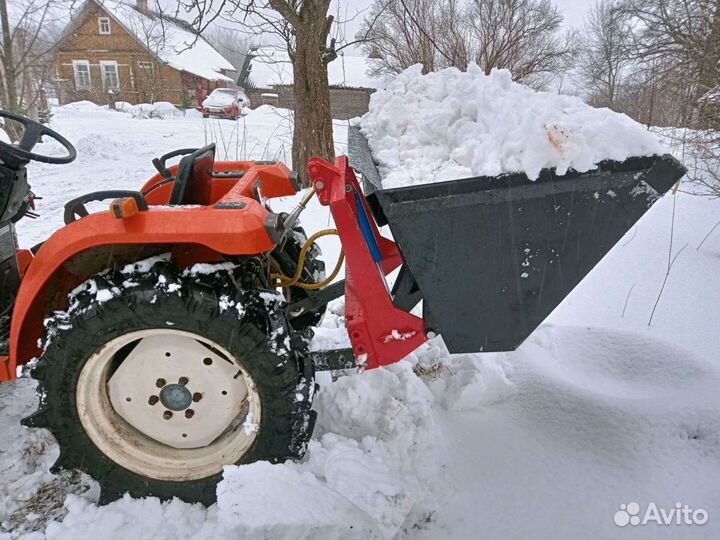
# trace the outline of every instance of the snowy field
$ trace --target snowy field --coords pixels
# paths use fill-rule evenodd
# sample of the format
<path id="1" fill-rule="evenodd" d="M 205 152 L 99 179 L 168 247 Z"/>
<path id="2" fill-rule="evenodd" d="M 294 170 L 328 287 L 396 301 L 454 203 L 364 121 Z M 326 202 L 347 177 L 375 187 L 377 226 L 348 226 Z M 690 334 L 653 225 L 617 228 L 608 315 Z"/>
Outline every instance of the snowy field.
<path id="1" fill-rule="evenodd" d="M 661 199 L 516 353 L 449 356 L 438 339 L 393 367 L 340 377 L 334 383 L 324 377 L 316 405 L 320 419 L 303 462 L 226 467 L 214 507 L 126 498 L 100 508 L 93 502 L 98 492 L 86 478 L 73 475 L 54 476 L 47 471 L 59 452 L 48 433 L 21 428 L 18 421 L 37 407 L 33 381 L 23 378 L 0 388 L 0 538 L 53 539 L 343 539 L 487 539 L 720 538 L 720 333 L 717 328 L 720 312 L 720 227 L 707 236 L 720 217 L 720 202 L 679 192 Z M 151 159 L 173 149 L 218 142 L 219 157 L 290 160 L 290 127 L 286 112 L 263 107 L 237 122 L 204 120 L 196 115 L 151 119 L 81 105 L 57 110 L 51 125 L 77 146 L 79 159 L 67 166 L 31 165 L 29 175 L 42 218 L 20 222 L 20 244 L 33 245 L 61 225 L 64 201 L 93 189 L 137 189 L 153 172 Z M 622 506 L 634 502 L 670 510 L 678 503 L 708 512 L 705 525 L 616 525 L 613 518 Z M 341 302 L 335 302 L 317 334 L 317 346 L 345 344 Z M 304 215 L 304 226 L 313 232 L 329 225 L 328 210 L 313 204 Z M 339 154 L 345 151 L 346 127 L 338 122 L 335 133 Z M 339 251 L 336 240 L 322 245 L 329 265 Z M 658 303 L 670 260 L 673 265 Z M 277 209 L 292 207 L 292 201 L 280 201 Z"/>

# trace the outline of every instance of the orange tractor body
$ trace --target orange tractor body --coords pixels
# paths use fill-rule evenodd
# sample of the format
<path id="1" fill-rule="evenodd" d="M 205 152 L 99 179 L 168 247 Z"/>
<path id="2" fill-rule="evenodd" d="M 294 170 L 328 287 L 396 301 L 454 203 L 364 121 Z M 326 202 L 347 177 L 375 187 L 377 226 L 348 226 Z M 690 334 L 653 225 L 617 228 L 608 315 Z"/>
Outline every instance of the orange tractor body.
<path id="1" fill-rule="evenodd" d="M 141 251 L 155 250 L 170 251 L 174 259 L 184 268 L 198 262 L 217 262 L 225 255 L 253 255 L 270 251 L 275 247 L 270 221 L 271 213 L 258 199 L 258 195 L 265 199 L 295 195 L 298 187 L 292 172 L 283 163 L 258 163 L 250 161 L 214 162 L 210 159 L 198 162 L 192 176 L 193 181 L 180 206 L 168 206 L 173 186 L 161 173 L 155 174 L 141 189 L 149 208 L 141 212 L 134 204 L 130 213 L 117 215 L 114 208 L 126 201 L 135 201 L 131 196 L 113 202 L 109 210 L 85 216 L 56 231 L 34 254 L 29 250 L 17 251 L 22 282 L 18 290 L 12 318 L 9 356 L 0 356 L 0 382 L 16 379 L 17 367 L 42 354 L 38 342 L 44 330 L 43 321 L 49 312 L 67 308 L 67 293 L 94 273 L 112 263 L 133 262 Z M 178 173 L 176 165 L 167 169 L 172 176 Z"/>

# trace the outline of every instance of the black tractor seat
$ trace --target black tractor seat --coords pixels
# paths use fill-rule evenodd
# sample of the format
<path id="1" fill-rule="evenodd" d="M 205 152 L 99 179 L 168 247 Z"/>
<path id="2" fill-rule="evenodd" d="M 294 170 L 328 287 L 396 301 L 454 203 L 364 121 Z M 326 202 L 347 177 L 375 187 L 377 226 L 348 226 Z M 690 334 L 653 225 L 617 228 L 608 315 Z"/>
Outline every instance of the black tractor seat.
<path id="1" fill-rule="evenodd" d="M 169 205 L 180 205 L 192 202 L 187 200 L 189 187 L 191 186 L 194 179 L 203 171 L 212 171 L 215 155 L 215 144 L 211 144 L 205 147 L 200 148 L 182 158 L 179 163 L 173 187 L 169 201 Z"/>
<path id="2" fill-rule="evenodd" d="M 153 164 L 164 179 L 142 193 L 146 196 L 157 189 L 172 182 L 173 187 L 168 204 L 173 205 L 190 204 L 187 199 L 189 195 L 188 190 L 202 169 L 212 177 L 211 171 L 213 167 L 216 147 L 214 143 L 204 147 L 195 149 L 187 148 L 173 151 L 153 160 Z M 181 155 L 185 156 L 179 161 L 175 176 L 166 166 L 166 162 L 170 159 Z"/>
<path id="3" fill-rule="evenodd" d="M 204 173 L 209 175 L 214 163 L 215 149 L 215 143 L 198 149 L 183 149 L 174 151 L 154 160 L 152 162 L 165 179 L 152 186 L 149 190 L 142 192 L 127 190 L 105 190 L 88 193 L 67 202 L 65 206 L 64 218 L 65 224 L 70 224 L 80 218 L 86 217 L 89 213 L 85 205 L 90 202 L 129 197 L 135 198 L 140 210 L 148 210 L 148 204 L 145 198 L 149 193 L 163 185 L 172 182 L 173 186 L 168 205 L 192 204 L 188 199 L 190 195 L 190 189 L 194 180 Z M 165 162 L 169 159 L 186 153 L 180 161 L 174 177 L 165 166 Z"/>

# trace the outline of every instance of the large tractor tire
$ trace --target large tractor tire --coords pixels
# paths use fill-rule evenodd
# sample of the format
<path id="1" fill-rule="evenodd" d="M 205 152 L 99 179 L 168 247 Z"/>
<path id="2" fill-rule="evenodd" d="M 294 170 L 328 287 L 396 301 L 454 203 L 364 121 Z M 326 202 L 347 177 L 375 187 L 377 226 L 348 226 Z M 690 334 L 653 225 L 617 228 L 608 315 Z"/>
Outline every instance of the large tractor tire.
<path id="1" fill-rule="evenodd" d="M 296 271 L 300 253 L 308 237 L 302 227 L 295 227 L 288 234 L 284 243 L 273 252 L 273 257 L 279 266 L 278 270 L 288 276 L 294 275 Z M 304 283 L 318 283 L 326 278 L 326 269 L 325 264 L 320 258 L 322 254 L 320 247 L 314 242 L 306 256 L 300 281 Z M 287 313 L 291 326 L 296 330 L 301 332 L 309 328 L 318 326 L 324 317 L 326 310 L 326 304 L 316 309 L 295 313 L 291 311 Z M 285 289 L 284 293 L 288 304 L 301 300 L 308 297 L 308 290 L 297 286 L 290 286 Z"/>
<path id="2" fill-rule="evenodd" d="M 188 502 L 214 503 L 223 466 L 265 460 L 276 462 L 303 456 L 316 419 L 311 407 L 315 385 L 312 363 L 293 351 L 303 340 L 293 340 L 279 297 L 275 301 L 275 293 L 239 290 L 229 272 L 193 275 L 180 274 L 166 261 L 140 273 L 107 272 L 87 281 L 80 292 L 75 292 L 68 311 L 49 319 L 44 354 L 31 372 L 39 382 L 40 410 L 25 421 L 27 426 L 49 428 L 59 443 L 61 453 L 53 469 L 76 469 L 86 472 L 100 484 L 102 504 L 121 497 L 126 492 L 135 497 L 156 496 L 164 500 L 176 497 Z"/>

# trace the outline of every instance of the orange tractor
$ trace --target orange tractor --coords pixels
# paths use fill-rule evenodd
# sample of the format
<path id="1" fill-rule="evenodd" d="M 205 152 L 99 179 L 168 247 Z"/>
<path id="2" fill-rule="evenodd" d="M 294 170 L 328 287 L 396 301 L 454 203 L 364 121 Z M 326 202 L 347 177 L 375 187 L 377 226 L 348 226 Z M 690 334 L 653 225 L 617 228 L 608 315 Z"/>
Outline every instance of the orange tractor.
<path id="1" fill-rule="evenodd" d="M 84 470 L 100 483 L 102 503 L 129 493 L 212 503 L 224 465 L 302 457 L 314 426 L 314 371 L 325 369 L 373 368 L 399 361 L 435 335 L 441 334 L 450 352 L 514 350 L 527 337 L 651 205 L 681 177 L 685 170 L 669 155 L 602 163 L 596 171 L 558 176 L 547 170 L 536 183 L 522 175 L 476 178 L 389 190 L 372 188 L 377 173 L 359 132 L 350 134 L 367 186 L 363 191 L 345 156 L 331 164 L 315 158 L 307 166 L 312 185 L 300 205 L 288 215 L 271 211 L 273 199 L 298 193 L 297 176 L 281 163 L 214 160 L 214 146 L 174 151 L 152 162 L 158 172 L 138 191 L 100 191 L 67 202 L 64 227 L 30 250 L 18 248 L 13 225 L 35 208 L 26 173 L 27 162 L 69 163 L 76 151 L 65 138 L 43 125 L 0 110 L 0 117 L 23 123 L 25 132 L 17 145 L 0 144 L 0 381 L 15 380 L 19 366 L 29 365 L 40 395 L 39 411 L 25 420 L 26 426 L 51 430 L 61 449 L 55 468 Z M 344 294 L 350 349 L 309 352 L 308 342 L 329 301 Z M 297 219 L 312 195 L 331 210 L 337 229 L 306 236 Z M 333 282 L 343 260 L 327 278 L 315 239 L 331 232 L 340 236 L 345 259 L 345 280 Z M 68 152 L 62 157 L 39 155 L 32 151 L 42 136 L 57 140 Z M 108 210 L 89 214 L 87 202 L 108 200 Z M 389 224 L 394 240 L 381 236 L 379 226 Z M 422 317 L 410 312 L 422 301 Z M 392 287 L 386 276 L 398 268 Z"/>

